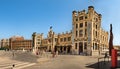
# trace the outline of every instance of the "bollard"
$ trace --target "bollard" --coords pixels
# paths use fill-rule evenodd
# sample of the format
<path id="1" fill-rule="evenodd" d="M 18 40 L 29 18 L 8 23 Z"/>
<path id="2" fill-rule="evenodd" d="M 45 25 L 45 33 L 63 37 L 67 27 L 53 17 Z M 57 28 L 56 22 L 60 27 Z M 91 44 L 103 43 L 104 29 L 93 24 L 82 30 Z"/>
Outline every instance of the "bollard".
<path id="1" fill-rule="evenodd" d="M 112 48 L 111 60 L 112 65 L 111 66 L 112 68 L 116 68 L 117 66 L 117 50 L 113 49 Z"/>

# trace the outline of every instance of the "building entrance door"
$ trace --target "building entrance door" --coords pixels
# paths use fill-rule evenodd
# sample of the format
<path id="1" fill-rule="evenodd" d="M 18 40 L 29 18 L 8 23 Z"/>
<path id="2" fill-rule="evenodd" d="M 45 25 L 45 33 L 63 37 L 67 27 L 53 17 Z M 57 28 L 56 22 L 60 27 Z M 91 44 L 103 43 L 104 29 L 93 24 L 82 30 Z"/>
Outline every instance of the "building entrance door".
<path id="1" fill-rule="evenodd" d="M 79 44 L 79 55 L 83 53 L 83 43 L 81 41 Z"/>
<path id="2" fill-rule="evenodd" d="M 71 46 L 68 46 L 67 53 L 70 53 L 71 49 Z"/>
<path id="3" fill-rule="evenodd" d="M 56 52 L 58 47 L 56 45 L 54 51 Z"/>
<path id="4" fill-rule="evenodd" d="M 60 49 L 60 53 L 62 53 L 63 52 L 62 47 L 61 45 Z"/>

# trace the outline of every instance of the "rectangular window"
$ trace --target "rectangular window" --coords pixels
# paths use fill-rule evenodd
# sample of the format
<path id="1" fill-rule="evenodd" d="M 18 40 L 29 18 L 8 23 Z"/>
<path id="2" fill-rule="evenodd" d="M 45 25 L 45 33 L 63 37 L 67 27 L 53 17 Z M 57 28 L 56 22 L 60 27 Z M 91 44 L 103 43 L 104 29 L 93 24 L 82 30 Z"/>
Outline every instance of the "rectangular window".
<path id="1" fill-rule="evenodd" d="M 95 49 L 94 46 L 94 42 L 93 45 L 93 51 Z"/>
<path id="2" fill-rule="evenodd" d="M 75 49 L 77 49 L 77 43 L 75 43 Z"/>
<path id="3" fill-rule="evenodd" d="M 78 35 L 78 31 L 76 29 L 76 38 Z"/>
<path id="4" fill-rule="evenodd" d="M 40 41 L 40 39 L 37 39 L 37 41 Z"/>
<path id="5" fill-rule="evenodd" d="M 85 22 L 85 27 L 87 27 L 87 22 Z"/>
<path id="6" fill-rule="evenodd" d="M 79 37 L 82 37 L 83 35 L 83 30 L 79 30 Z"/>
<path id="7" fill-rule="evenodd" d="M 40 44 L 40 42 L 36 43 L 39 44 Z"/>
<path id="8" fill-rule="evenodd" d="M 76 30 L 78 28 L 78 24 L 76 24 Z"/>
<path id="9" fill-rule="evenodd" d="M 96 23 L 98 21 L 97 17 L 96 19 Z"/>
<path id="10" fill-rule="evenodd" d="M 79 27 L 82 28 L 83 27 L 83 23 L 80 23 Z"/>
<path id="11" fill-rule="evenodd" d="M 76 18 L 76 21 L 78 21 L 78 18 Z"/>
<path id="12" fill-rule="evenodd" d="M 97 30 L 96 32 L 96 38 L 97 36 Z"/>
<path id="13" fill-rule="evenodd" d="M 68 37 L 68 41 L 71 41 L 71 37 Z"/>
<path id="14" fill-rule="evenodd" d="M 87 36 L 87 29 L 85 29 L 85 36 Z"/>
<path id="15" fill-rule="evenodd" d="M 87 42 L 85 42 L 84 45 L 84 49 L 87 49 Z"/>
<path id="16" fill-rule="evenodd" d="M 60 38 L 61 43 L 63 40 L 63 38 Z"/>
<path id="17" fill-rule="evenodd" d="M 104 35 L 103 37 L 103 42 L 104 40 Z"/>
<path id="18" fill-rule="evenodd" d="M 97 30 L 97 26 L 96 24 L 96 28 Z"/>
<path id="19" fill-rule="evenodd" d="M 59 39 L 55 38 L 55 42 L 59 41 L 57 40 Z"/>
<path id="20" fill-rule="evenodd" d="M 83 16 L 82 16 L 78 18 L 80 19 L 78 20 L 83 20 Z"/>
<path id="21" fill-rule="evenodd" d="M 95 44 L 95 50 L 97 50 L 98 49 L 97 44 L 96 42 Z"/>
<path id="22" fill-rule="evenodd" d="M 95 36 L 95 30 L 93 30 L 93 36 Z"/>
<path id="23" fill-rule="evenodd" d="M 66 38 L 64 38 L 64 41 L 66 41 Z"/>
<path id="24" fill-rule="evenodd" d="M 49 39 L 49 42 L 51 42 L 51 39 Z"/>

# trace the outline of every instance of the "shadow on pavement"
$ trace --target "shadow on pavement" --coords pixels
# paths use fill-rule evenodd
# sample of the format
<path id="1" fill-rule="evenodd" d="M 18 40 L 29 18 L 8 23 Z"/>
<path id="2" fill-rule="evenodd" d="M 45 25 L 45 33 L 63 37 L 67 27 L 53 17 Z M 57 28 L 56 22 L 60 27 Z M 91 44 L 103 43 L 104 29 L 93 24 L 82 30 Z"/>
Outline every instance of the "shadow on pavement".
<path id="1" fill-rule="evenodd" d="M 117 68 L 111 68 L 111 61 L 101 61 L 98 63 L 99 62 L 95 63 L 92 63 L 86 64 L 86 68 L 101 69 L 120 69 L 120 60 L 118 60 L 117 64 Z"/>
<path id="2" fill-rule="evenodd" d="M 88 68 L 99 69 L 110 69 L 110 62 L 108 61 L 103 62 L 105 61 L 103 61 L 101 61 L 98 63 L 99 62 L 91 64 L 86 64 L 87 69 Z"/>

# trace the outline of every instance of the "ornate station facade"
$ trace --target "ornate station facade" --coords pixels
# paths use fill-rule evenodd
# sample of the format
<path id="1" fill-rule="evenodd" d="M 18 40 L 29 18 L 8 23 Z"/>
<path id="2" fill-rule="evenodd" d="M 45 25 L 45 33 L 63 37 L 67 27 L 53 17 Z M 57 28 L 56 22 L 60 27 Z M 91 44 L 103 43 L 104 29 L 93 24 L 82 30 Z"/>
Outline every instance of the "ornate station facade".
<path id="1" fill-rule="evenodd" d="M 47 51 L 58 51 L 60 53 L 69 53 L 78 54 L 93 55 L 97 55 L 105 51 L 108 51 L 108 35 L 110 35 L 106 31 L 102 29 L 101 25 L 101 21 L 102 15 L 97 13 L 94 9 L 94 7 L 93 6 L 89 6 L 87 12 L 86 10 L 80 11 L 73 11 L 72 14 L 72 31 L 63 33 L 57 34 L 52 30 L 52 27 L 50 27 L 50 30 L 48 32 L 47 38 L 43 38 L 43 34 L 39 34 L 35 32 L 32 34 L 33 42 L 33 47 L 35 50 L 39 50 L 43 49 Z"/>

